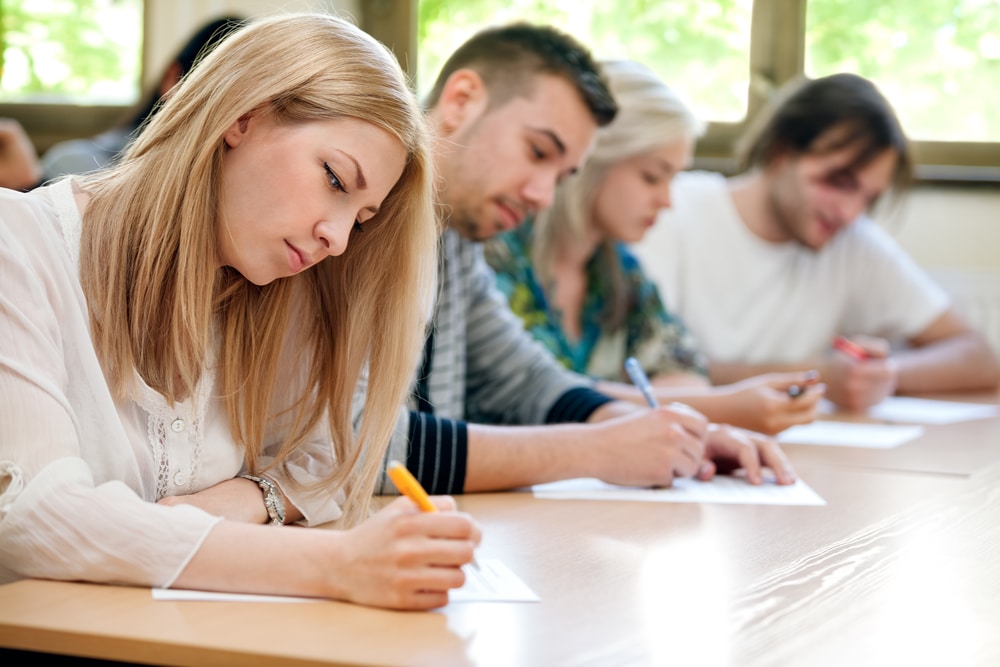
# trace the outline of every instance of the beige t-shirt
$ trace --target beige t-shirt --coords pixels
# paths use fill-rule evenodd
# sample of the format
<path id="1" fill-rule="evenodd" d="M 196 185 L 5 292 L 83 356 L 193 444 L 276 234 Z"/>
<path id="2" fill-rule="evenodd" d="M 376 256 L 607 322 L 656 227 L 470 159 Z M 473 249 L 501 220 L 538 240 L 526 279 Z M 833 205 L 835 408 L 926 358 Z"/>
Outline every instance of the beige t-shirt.
<path id="1" fill-rule="evenodd" d="M 816 252 L 796 242 L 772 243 L 755 236 L 743 223 L 734 207 L 724 176 L 707 172 L 685 172 L 674 178 L 671 209 L 662 211 L 655 226 L 634 249 L 659 289 L 666 306 L 684 320 L 711 361 L 742 363 L 798 363 L 829 350 L 834 336 L 865 334 L 899 340 L 913 337 L 932 323 L 950 305 L 947 295 L 887 234 L 866 216 L 855 221 Z"/>

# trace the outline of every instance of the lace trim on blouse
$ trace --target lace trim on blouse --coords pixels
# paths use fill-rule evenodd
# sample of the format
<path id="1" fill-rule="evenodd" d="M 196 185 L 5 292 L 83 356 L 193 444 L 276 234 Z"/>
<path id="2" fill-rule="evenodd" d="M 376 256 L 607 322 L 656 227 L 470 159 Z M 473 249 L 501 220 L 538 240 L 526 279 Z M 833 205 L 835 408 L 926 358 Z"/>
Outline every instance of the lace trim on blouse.
<path id="1" fill-rule="evenodd" d="M 168 496 L 172 481 L 169 438 L 174 425 L 180 422 L 190 445 L 190 471 L 183 489 L 190 493 L 198 487 L 198 472 L 201 466 L 201 455 L 204 438 L 203 429 L 213 382 L 215 358 L 213 345 L 206 360 L 206 366 L 191 398 L 171 406 L 162 395 L 151 388 L 135 373 L 135 387 L 133 399 L 147 414 L 147 438 L 156 466 L 156 500 Z M 62 225 L 63 236 L 73 265 L 79 276 L 80 266 L 80 249 L 82 233 L 82 218 L 73 195 L 77 189 L 72 177 L 53 184 L 51 201 L 57 212 Z"/>

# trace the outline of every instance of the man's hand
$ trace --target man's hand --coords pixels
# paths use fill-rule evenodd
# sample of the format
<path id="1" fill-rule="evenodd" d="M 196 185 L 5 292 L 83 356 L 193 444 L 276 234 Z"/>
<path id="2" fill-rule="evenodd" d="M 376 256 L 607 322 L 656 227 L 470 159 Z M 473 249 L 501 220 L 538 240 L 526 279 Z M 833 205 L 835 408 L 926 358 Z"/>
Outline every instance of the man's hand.
<path id="1" fill-rule="evenodd" d="M 670 486 L 675 476 L 687 477 L 696 476 L 704 465 L 705 438 L 709 426 L 705 417 L 688 406 L 677 403 L 653 409 L 634 406 L 623 416 L 600 422 L 594 426 L 602 444 L 597 477 L 609 483 L 634 486 Z"/>
<path id="2" fill-rule="evenodd" d="M 858 336 L 850 342 L 859 349 L 856 353 L 853 346 L 846 351 L 838 349 L 833 351 L 828 362 L 822 372 L 822 378 L 827 385 L 827 398 L 845 410 L 856 411 L 864 410 L 894 394 L 898 380 L 898 371 L 895 363 L 889 355 L 890 349 L 889 343 L 885 339 Z"/>
<path id="3" fill-rule="evenodd" d="M 726 425 L 712 424 L 709 428 L 705 456 L 713 464 L 699 475 L 699 479 L 708 480 L 717 472 L 727 472 L 741 468 L 745 470 L 747 479 L 751 484 L 761 484 L 763 480 L 762 468 L 766 467 L 772 470 L 778 484 L 793 484 L 797 479 L 790 463 L 776 441 L 768 436 Z"/>

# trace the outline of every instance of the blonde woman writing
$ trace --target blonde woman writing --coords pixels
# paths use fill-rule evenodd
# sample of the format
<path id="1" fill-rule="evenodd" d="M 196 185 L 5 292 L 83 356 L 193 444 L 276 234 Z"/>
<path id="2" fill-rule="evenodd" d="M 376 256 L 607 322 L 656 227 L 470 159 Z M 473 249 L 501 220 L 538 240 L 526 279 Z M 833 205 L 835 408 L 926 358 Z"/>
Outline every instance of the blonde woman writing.
<path id="1" fill-rule="evenodd" d="M 233 33 L 184 80 L 117 166 L 101 174 L 66 179 L 28 193 L 0 192 L 0 581 L 29 577 L 335 598 L 376 606 L 412 609 L 439 607 L 464 580 L 460 567 L 471 560 L 480 530 L 468 517 L 454 511 L 423 513 L 403 498 L 369 518 L 369 502 L 387 441 L 416 364 L 432 291 L 436 239 L 429 160 L 422 116 L 392 55 L 347 21 L 311 13 L 261 19 Z M 312 525 L 338 520 L 342 530 L 304 530 L 272 524 Z M 352 403 L 355 388 L 367 382 L 367 394 Z M 455 509 L 451 499 L 439 498 L 440 508 Z"/>

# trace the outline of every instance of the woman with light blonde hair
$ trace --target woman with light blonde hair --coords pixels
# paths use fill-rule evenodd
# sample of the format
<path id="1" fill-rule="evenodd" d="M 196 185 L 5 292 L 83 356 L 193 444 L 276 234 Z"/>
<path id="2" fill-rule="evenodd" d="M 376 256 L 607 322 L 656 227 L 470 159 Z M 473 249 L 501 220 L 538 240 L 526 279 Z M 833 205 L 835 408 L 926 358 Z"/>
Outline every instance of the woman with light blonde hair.
<path id="1" fill-rule="evenodd" d="M 616 398 L 645 403 L 645 397 L 628 381 L 623 362 L 633 356 L 651 380 L 655 396 L 660 402 L 681 401 L 701 411 L 709 420 L 772 434 L 794 424 L 813 421 L 823 388 L 817 385 L 793 399 L 788 388 L 812 382 L 804 373 L 761 376 L 733 385 L 713 387 L 708 382 L 705 358 L 681 320 L 666 310 L 654 285 L 650 282 L 627 245 L 641 241 L 661 210 L 670 207 L 670 186 L 674 175 L 688 167 L 703 125 L 682 99 L 649 68 L 635 61 L 615 60 L 601 63 L 620 110 L 613 122 L 598 130 L 594 147 L 580 171 L 560 184 L 551 207 L 541 212 L 532 223 L 498 237 L 487 246 L 487 258 L 497 273 L 497 282 L 528 329 L 569 368 L 597 379 L 596 389 Z M 758 447 L 777 452 L 777 446 L 768 439 L 758 439 Z"/>
<path id="2" fill-rule="evenodd" d="M 461 566 L 471 560 L 480 530 L 469 517 L 453 511 L 424 514 L 403 497 L 370 518 L 370 500 L 391 430 L 412 379 L 433 294 L 436 238 L 428 142 L 422 114 L 396 61 L 382 45 L 346 21 L 319 13 L 260 18 L 230 35 L 178 85 L 117 166 L 86 177 L 70 177 L 26 194 L 0 193 L 0 429 L 0 581 L 29 577 L 334 598 L 378 606 L 418 609 L 440 606 L 464 580 Z M 335 521 L 342 530 L 300 530 L 267 524 L 315 525 Z M 455 509 L 452 499 L 439 498 L 442 509 Z"/>

